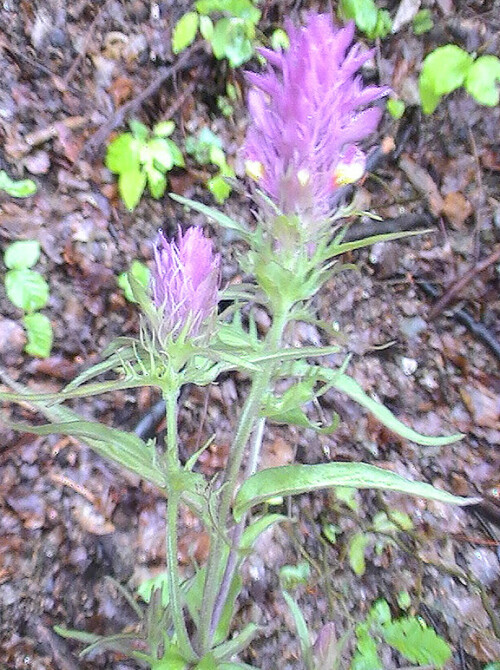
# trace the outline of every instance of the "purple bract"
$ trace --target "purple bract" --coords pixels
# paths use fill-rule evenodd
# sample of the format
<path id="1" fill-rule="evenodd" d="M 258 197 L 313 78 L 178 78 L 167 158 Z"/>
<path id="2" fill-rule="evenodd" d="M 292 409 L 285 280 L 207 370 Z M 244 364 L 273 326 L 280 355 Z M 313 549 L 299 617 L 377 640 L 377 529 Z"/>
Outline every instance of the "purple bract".
<path id="1" fill-rule="evenodd" d="M 258 187 L 268 195 L 285 215 L 298 214 L 304 223 L 320 222 L 330 214 L 332 195 L 341 186 L 358 180 L 365 170 L 365 155 L 356 145 L 375 130 L 383 110 L 368 105 L 388 92 L 387 87 L 365 86 L 356 72 L 372 55 L 372 51 L 361 53 L 359 44 L 350 48 L 354 33 L 353 22 L 340 29 L 333 26 L 330 15 L 309 13 L 304 26 L 296 27 L 288 20 L 285 25 L 290 41 L 289 50 L 279 53 L 264 48 L 259 51 L 268 60 L 268 67 L 263 74 L 247 73 L 246 78 L 252 86 L 248 95 L 251 120 L 245 143 L 246 172 L 257 181 Z"/>
<path id="2" fill-rule="evenodd" d="M 213 252 L 212 243 L 198 227 L 190 227 L 183 236 L 180 228 L 176 241 L 168 242 L 160 230 L 155 245 L 155 266 L 152 279 L 153 297 L 155 305 L 163 311 L 162 330 L 164 334 L 169 334 L 173 337 L 178 336 L 187 325 L 186 335 L 194 337 L 200 334 L 202 324 L 216 311 L 218 295 L 220 256 Z"/>

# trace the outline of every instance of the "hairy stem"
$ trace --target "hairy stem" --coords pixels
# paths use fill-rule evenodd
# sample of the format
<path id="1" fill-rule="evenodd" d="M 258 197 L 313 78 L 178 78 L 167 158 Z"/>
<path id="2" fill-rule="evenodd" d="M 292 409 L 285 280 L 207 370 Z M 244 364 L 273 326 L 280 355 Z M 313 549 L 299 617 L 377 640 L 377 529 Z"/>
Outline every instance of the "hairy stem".
<path id="1" fill-rule="evenodd" d="M 251 388 L 242 411 L 226 468 L 217 517 L 219 528 L 227 528 L 228 519 L 247 443 L 259 418 L 262 400 L 269 387 L 276 364 L 273 360 L 265 364 L 253 379 Z M 225 602 L 237 561 L 237 547 L 232 547 L 227 558 L 224 558 L 224 545 L 227 540 L 220 534 L 213 536 L 208 562 L 200 616 L 199 639 L 201 653 L 205 654 L 210 651 L 214 634 Z M 279 348 L 284 330 L 287 324 L 288 306 L 276 314 L 265 341 L 266 353 L 273 353 Z M 234 539 L 238 542 L 241 537 L 242 530 L 235 529 Z M 217 597 L 225 592 L 226 597 Z M 252 460 L 257 461 L 255 456 Z"/>
<path id="2" fill-rule="evenodd" d="M 180 589 L 180 577 L 178 565 L 178 515 L 180 492 L 175 489 L 175 480 L 180 471 L 180 463 L 178 455 L 177 408 L 178 390 L 165 392 L 167 431 L 166 465 L 167 471 L 167 484 L 171 481 L 174 486 L 167 486 L 168 493 L 166 519 L 166 545 L 169 603 L 178 644 L 181 654 L 190 662 L 195 661 L 197 657 L 191 644 L 184 619 L 182 601 Z"/>

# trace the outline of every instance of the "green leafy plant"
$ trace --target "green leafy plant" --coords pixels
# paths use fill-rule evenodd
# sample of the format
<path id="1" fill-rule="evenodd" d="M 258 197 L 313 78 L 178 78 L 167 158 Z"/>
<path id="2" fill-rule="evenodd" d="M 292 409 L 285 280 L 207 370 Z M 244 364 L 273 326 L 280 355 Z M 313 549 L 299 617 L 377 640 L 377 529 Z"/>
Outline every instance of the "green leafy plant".
<path id="1" fill-rule="evenodd" d="M 40 256 L 40 246 L 37 240 L 16 241 L 8 246 L 4 254 L 4 263 L 8 269 L 4 280 L 7 297 L 13 304 L 24 312 L 23 322 L 28 339 L 25 348 L 26 353 L 42 358 L 50 355 L 53 339 L 53 333 L 51 324 L 47 316 L 39 312 L 47 304 L 49 297 L 49 288 L 47 282 L 41 274 L 31 269 L 37 262 Z"/>
<path id="2" fill-rule="evenodd" d="M 9 196 L 20 198 L 28 197 L 34 194 L 38 190 L 35 182 L 30 179 L 18 180 L 12 180 L 4 170 L 0 170 L 0 189 L 6 192 Z"/>
<path id="3" fill-rule="evenodd" d="M 424 60 L 419 80 L 419 88 L 423 112 L 430 115 L 436 108 L 444 96 L 463 86 L 466 90 L 479 104 L 487 106 L 494 106 L 499 103 L 500 59 L 492 55 L 484 55 L 477 58 L 452 43 L 433 50 Z"/>
<path id="4" fill-rule="evenodd" d="M 221 139 L 207 127 L 203 127 L 196 136 L 191 136 L 187 138 L 185 144 L 186 152 L 194 157 L 197 162 L 202 165 L 212 164 L 218 168 L 218 172 L 207 180 L 206 185 L 218 203 L 223 203 L 229 196 L 232 189 L 226 178 L 234 178 L 235 174 L 233 169 L 227 162 Z"/>
<path id="5" fill-rule="evenodd" d="M 189 46 L 195 39 L 199 29 L 202 36 L 210 46 L 215 57 L 220 60 L 226 58 L 232 67 L 237 67 L 248 61 L 254 54 L 255 27 L 260 19 L 261 13 L 251 0 L 200 0 L 194 4 L 194 10 L 183 15 L 175 25 L 172 37 L 172 49 L 175 54 L 179 53 Z M 217 18 L 212 19 L 214 14 Z"/>
<path id="6" fill-rule="evenodd" d="M 344 21 L 349 20 L 354 20 L 358 29 L 366 35 L 370 39 L 382 38 L 386 36 L 391 32 L 392 26 L 392 21 L 389 12 L 383 9 L 378 9 L 374 0 L 340 0 L 338 8 L 339 18 Z"/>
<path id="7" fill-rule="evenodd" d="M 356 650 L 350 666 L 351 670 L 384 670 L 378 655 L 378 647 L 382 642 L 387 644 L 397 651 L 406 659 L 412 663 L 429 666 L 436 668 L 441 668 L 451 656 L 451 651 L 446 641 L 437 634 L 433 628 L 429 627 L 421 617 L 407 616 L 392 620 L 390 609 L 386 600 L 382 599 L 375 602 L 365 620 L 357 625 L 355 630 L 356 638 Z"/>
<path id="8" fill-rule="evenodd" d="M 166 174 L 175 166 L 184 167 L 184 158 L 180 149 L 170 137 L 176 127 L 173 121 L 162 121 L 155 125 L 152 132 L 143 124 L 135 119 L 129 122 L 131 132 L 122 133 L 112 141 L 108 147 L 105 162 L 107 168 L 112 172 L 119 175 L 118 182 L 119 192 L 127 208 L 131 211 L 136 207 L 147 185 L 153 198 L 158 199 L 162 197 L 165 192 L 167 184 Z"/>
<path id="9" fill-rule="evenodd" d="M 148 288 L 150 280 L 150 271 L 147 265 L 135 259 L 131 264 L 129 270 L 120 274 L 117 278 L 117 285 L 123 290 L 126 300 L 133 303 L 137 302 L 134 296 L 132 288 L 130 283 L 129 276 L 133 277 L 132 281 L 138 282 L 145 290 Z"/>

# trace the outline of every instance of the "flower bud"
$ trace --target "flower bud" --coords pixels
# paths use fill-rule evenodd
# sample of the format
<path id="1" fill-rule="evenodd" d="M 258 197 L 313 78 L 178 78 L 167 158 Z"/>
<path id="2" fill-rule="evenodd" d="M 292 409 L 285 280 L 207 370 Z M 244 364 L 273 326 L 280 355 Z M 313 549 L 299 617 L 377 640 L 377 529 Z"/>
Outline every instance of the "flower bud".
<path id="1" fill-rule="evenodd" d="M 186 337 L 195 337 L 201 334 L 207 321 L 216 311 L 218 297 L 220 256 L 213 252 L 212 243 L 198 227 L 190 227 L 183 236 L 180 227 L 176 241 L 167 242 L 161 230 L 158 234 L 155 245 L 155 266 L 152 278 L 153 299 L 156 306 L 161 312 L 161 334 L 175 338 L 182 332 Z"/>

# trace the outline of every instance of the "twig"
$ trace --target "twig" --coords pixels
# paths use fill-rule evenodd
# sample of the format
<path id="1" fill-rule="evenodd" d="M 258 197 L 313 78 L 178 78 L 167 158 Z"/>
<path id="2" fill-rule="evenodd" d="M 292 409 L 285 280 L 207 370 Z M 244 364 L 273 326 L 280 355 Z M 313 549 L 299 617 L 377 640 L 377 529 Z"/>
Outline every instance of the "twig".
<path id="1" fill-rule="evenodd" d="M 496 250 L 480 262 L 475 265 L 458 279 L 455 279 L 438 301 L 433 306 L 429 313 L 429 319 L 435 319 L 452 300 L 474 277 L 482 272 L 495 262 L 500 259 L 500 244 Z"/>
<path id="2" fill-rule="evenodd" d="M 453 312 L 453 317 L 460 323 L 466 326 L 471 333 L 490 348 L 497 358 L 500 360 L 500 343 L 495 336 L 485 325 L 474 320 L 469 313 L 462 309 L 458 309 Z M 440 295 L 436 288 L 430 283 L 426 281 L 417 281 L 417 283 L 428 296 L 439 299 Z"/>
<path id="3" fill-rule="evenodd" d="M 87 49 L 92 38 L 98 22 L 108 7 L 110 0 L 106 0 L 97 13 L 89 27 L 87 33 L 80 51 L 74 60 L 70 68 L 62 80 L 63 87 L 67 87 L 74 76 L 79 66 L 87 51 Z"/>
<path id="4" fill-rule="evenodd" d="M 174 64 L 168 67 L 161 67 L 158 71 L 157 75 L 149 85 L 137 96 L 120 107 L 83 146 L 81 153 L 94 152 L 107 138 L 112 131 L 117 127 L 122 125 L 127 115 L 134 111 L 148 98 L 155 93 L 165 81 L 180 71 L 193 65 L 191 58 L 194 53 L 202 48 L 200 44 L 195 44 L 184 52 Z"/>

